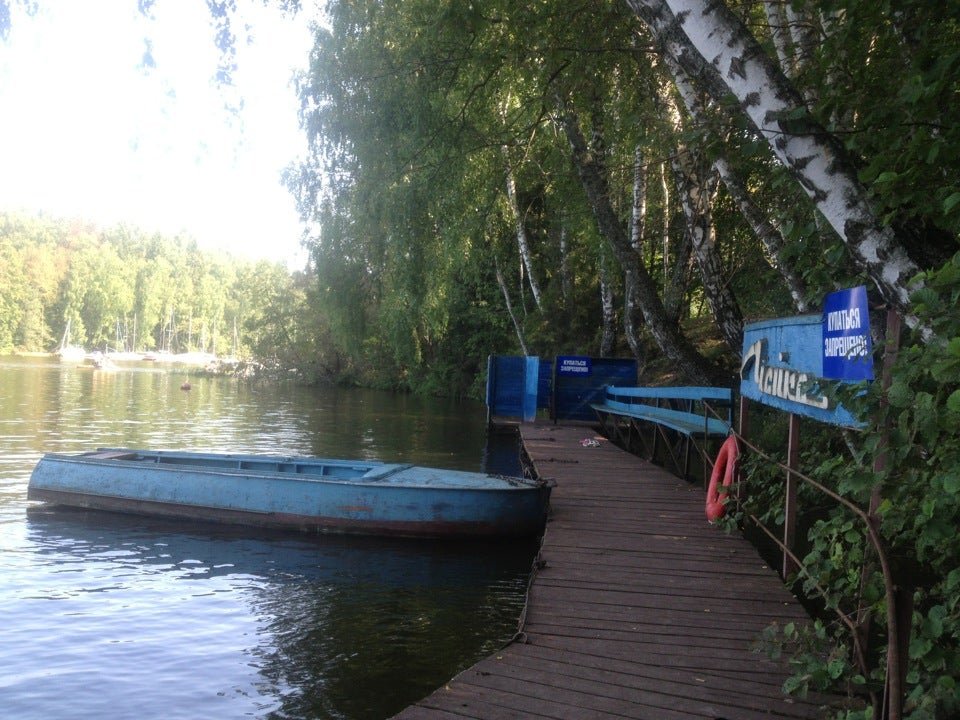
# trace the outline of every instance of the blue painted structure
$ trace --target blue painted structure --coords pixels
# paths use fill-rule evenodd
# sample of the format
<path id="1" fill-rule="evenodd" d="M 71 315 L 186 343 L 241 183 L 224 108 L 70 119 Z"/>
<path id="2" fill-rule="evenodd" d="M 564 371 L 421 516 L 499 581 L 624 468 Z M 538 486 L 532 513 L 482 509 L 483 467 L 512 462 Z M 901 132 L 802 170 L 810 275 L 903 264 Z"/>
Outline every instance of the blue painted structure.
<path id="1" fill-rule="evenodd" d="M 605 389 L 608 385 L 631 385 L 637 383 L 637 362 L 632 359 L 591 358 L 590 374 L 564 375 L 555 375 L 553 379 L 552 398 L 553 420 L 569 420 L 592 421 L 596 417 L 591 405 L 603 400 Z"/>
<path id="2" fill-rule="evenodd" d="M 486 404 L 490 413 L 500 416 L 524 418 L 536 415 L 542 378 L 549 382 L 549 364 L 536 357 L 512 356 L 492 356 L 488 356 L 486 391 Z M 531 366 L 536 366 L 536 375 L 532 375 Z"/>
<path id="3" fill-rule="evenodd" d="M 42 457 L 31 475 L 27 498 L 59 505 L 279 528 L 293 528 L 312 533 L 334 532 L 419 537 L 501 537 L 534 536 L 543 531 L 551 487 L 534 480 L 398 464 L 313 458 L 109 449 L 73 455 L 49 453 Z"/>
<path id="4" fill-rule="evenodd" d="M 520 418 L 528 422 L 534 420 L 537 409 L 548 409 L 552 420 L 577 420 L 590 421 L 595 418 L 590 404 L 602 401 L 605 385 L 635 384 L 637 377 L 637 365 L 634 359 L 585 358 L 587 371 L 574 374 L 559 374 L 555 361 L 533 357 L 511 356 L 489 356 L 486 395 L 488 417 Z"/>
<path id="5" fill-rule="evenodd" d="M 614 414 L 662 425 L 685 435 L 708 437 L 715 436 L 724 437 L 729 434 L 732 420 L 732 393 L 729 388 L 694 386 L 664 387 L 624 387 L 608 386 L 605 391 L 602 403 L 594 403 L 591 408 L 599 414 Z M 726 421 L 713 416 L 703 406 L 705 402 L 711 404 L 715 412 L 726 415 Z"/>
<path id="6" fill-rule="evenodd" d="M 706 458 L 710 440 L 727 437 L 732 421 L 732 391 L 728 388 L 696 386 L 652 387 L 627 387 L 607 386 L 601 403 L 593 403 L 591 407 L 595 411 L 604 434 L 630 450 L 634 437 L 647 446 L 650 459 L 655 460 L 658 455 L 658 440 L 662 438 L 665 449 L 679 474 L 685 478 L 689 475 L 691 449 L 695 448 Z M 654 425 L 652 443 L 645 442 L 640 423 Z"/>
<path id="7" fill-rule="evenodd" d="M 807 315 L 752 323 L 745 325 L 744 334 L 740 392 L 742 396 L 787 412 L 805 416 L 829 424 L 856 428 L 862 424 L 844 408 L 835 404 L 824 395 L 822 339 L 822 315 Z"/>

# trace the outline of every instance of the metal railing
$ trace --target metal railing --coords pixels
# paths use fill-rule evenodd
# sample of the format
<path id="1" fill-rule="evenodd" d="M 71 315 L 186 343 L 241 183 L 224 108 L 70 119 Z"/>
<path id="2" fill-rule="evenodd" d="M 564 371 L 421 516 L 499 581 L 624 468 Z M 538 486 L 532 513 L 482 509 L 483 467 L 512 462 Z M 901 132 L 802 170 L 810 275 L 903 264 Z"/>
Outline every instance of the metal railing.
<path id="1" fill-rule="evenodd" d="M 785 472 L 783 535 L 782 539 L 757 516 L 744 510 L 744 515 L 778 547 L 782 554 L 782 575 L 785 580 L 795 573 L 805 576 L 829 606 L 830 594 L 812 575 L 794 551 L 798 504 L 797 479 L 846 509 L 863 524 L 865 536 L 879 564 L 883 580 L 886 611 L 886 668 L 883 697 L 878 699 L 876 692 L 870 691 L 869 696 L 876 716 L 885 720 L 901 720 L 903 712 L 904 687 L 912 610 L 912 592 L 899 588 L 892 570 L 887 546 L 879 530 L 876 509 L 879 504 L 879 493 L 874 490 L 869 509 L 865 509 L 799 470 L 799 417 L 789 413 L 787 463 L 782 462 L 766 453 L 746 438 L 749 422 L 749 406 L 746 398 L 740 397 L 739 431 L 730 431 L 742 446 Z M 863 606 L 862 595 L 852 598 L 857 610 L 851 615 L 842 611 L 840 602 L 832 603 L 839 619 L 849 632 L 855 661 L 863 677 L 869 677 L 871 668 L 866 645 L 870 615 Z M 899 346 L 900 318 L 890 310 L 887 317 L 887 336 L 883 372 L 883 404 Z M 744 492 L 749 486 L 740 479 L 738 471 L 736 501 L 743 509 Z M 885 469 L 886 453 L 881 449 L 874 462 L 874 471 Z M 870 567 L 865 556 L 861 570 L 860 591 L 861 595 Z M 716 415 L 715 411 L 707 405 L 707 411 Z M 888 442 L 886 437 L 880 448 Z"/>

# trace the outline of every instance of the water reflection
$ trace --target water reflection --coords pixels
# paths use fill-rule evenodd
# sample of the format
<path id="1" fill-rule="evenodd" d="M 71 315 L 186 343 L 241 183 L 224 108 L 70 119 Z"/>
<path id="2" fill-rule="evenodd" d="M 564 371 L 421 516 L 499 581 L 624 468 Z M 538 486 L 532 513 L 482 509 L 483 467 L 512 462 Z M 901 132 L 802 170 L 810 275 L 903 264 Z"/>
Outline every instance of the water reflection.
<path id="1" fill-rule="evenodd" d="M 423 543 L 334 537 L 313 539 L 282 535 L 254 538 L 237 531 L 198 525 L 187 530 L 168 522 L 89 512 L 31 511 L 26 530 L 37 562 L 52 569 L 43 583 L 20 589 L 18 602 L 32 606 L 30 628 L 15 631 L 34 638 L 23 646 L 34 667 L 37 628 L 57 628 L 57 641 L 42 647 L 44 674 L 61 686 L 45 699 L 39 691 L 28 707 L 18 708 L 17 717 L 59 717 L 65 681 L 73 700 L 94 715 L 101 701 L 105 712 L 137 697 L 137 705 L 162 709 L 139 717 L 237 716 L 250 712 L 266 717 L 384 718 L 426 694 L 459 670 L 505 643 L 515 628 L 532 553 L 532 545 L 451 544 L 427 549 Z M 151 681 L 147 688 L 139 671 L 117 665 L 126 657 L 140 656 L 149 645 Z M 89 652 L 80 640 L 95 631 L 105 652 Z M 39 678 L 28 677 L 7 687 L 18 697 Z M 108 677 L 110 697 L 97 701 Z M 184 667 L 194 664 L 188 684 L 184 684 Z"/>
<path id="2" fill-rule="evenodd" d="M 329 388 L 318 390 L 280 384 L 250 384 L 225 378 L 192 378 L 190 392 L 181 391 L 182 373 L 148 364 L 130 365 L 117 372 L 100 372 L 91 367 L 0 358 L 0 434 L 24 451 L 28 445 L 36 458 L 40 451 L 69 451 L 118 444 L 156 449 L 173 448 L 206 451 L 271 452 L 408 462 L 477 471 L 485 444 L 484 415 L 481 405 L 363 390 Z"/>
<path id="3" fill-rule="evenodd" d="M 0 637 L 0 701 L 4 716 L 26 720 L 51 718 L 378 718 L 391 715 L 503 643 L 515 630 L 534 547 L 464 545 L 254 534 L 247 530 L 91 513 L 29 509 L 25 493 L 30 472 L 43 451 L 73 452 L 101 446 L 282 453 L 377 459 L 476 470 L 516 472 L 516 446 L 485 448 L 484 411 L 479 405 L 352 390 L 311 390 L 289 385 L 251 385 L 227 379 L 191 378 L 191 392 L 181 391 L 182 372 L 144 364 L 109 373 L 47 361 L 0 358 L 0 611 L 6 623 Z"/>

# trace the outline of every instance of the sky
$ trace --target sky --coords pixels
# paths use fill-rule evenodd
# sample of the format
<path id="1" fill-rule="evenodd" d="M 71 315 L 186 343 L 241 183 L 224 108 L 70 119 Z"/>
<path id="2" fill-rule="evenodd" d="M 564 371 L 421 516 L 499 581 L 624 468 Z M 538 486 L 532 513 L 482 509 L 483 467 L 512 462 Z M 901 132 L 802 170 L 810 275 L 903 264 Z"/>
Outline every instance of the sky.
<path id="1" fill-rule="evenodd" d="M 214 81 L 220 59 L 209 10 L 202 0 L 156 0 L 148 18 L 138 11 L 138 0 L 40 0 L 36 14 L 29 16 L 14 2 L 9 37 L 0 43 L 0 208 L 91 220 L 104 227 L 123 222 L 164 234 L 186 233 L 208 250 L 224 250 L 238 257 L 282 262 L 292 269 L 304 265 L 301 229 L 293 197 L 279 179 L 284 168 L 305 154 L 306 139 L 298 124 L 296 95 L 291 80 L 295 69 L 305 67 L 313 40 L 306 16 L 289 18 L 258 0 L 237 0 L 237 64 L 231 88 Z M 142 67 L 147 37 L 155 67 Z M 242 32 L 244 23 L 250 27 L 251 43 Z"/>

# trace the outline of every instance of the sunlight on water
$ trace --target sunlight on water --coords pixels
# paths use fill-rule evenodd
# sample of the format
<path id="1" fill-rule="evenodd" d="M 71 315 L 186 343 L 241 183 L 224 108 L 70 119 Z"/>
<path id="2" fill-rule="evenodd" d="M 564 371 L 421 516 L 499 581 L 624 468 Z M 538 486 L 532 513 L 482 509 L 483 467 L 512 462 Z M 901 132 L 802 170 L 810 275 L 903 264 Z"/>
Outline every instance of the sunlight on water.
<path id="1" fill-rule="evenodd" d="M 505 642 L 516 628 L 534 546 L 437 544 L 331 537 L 317 539 L 90 512 L 54 511 L 26 502 L 26 484 L 41 453 L 111 446 L 293 454 L 372 459 L 479 470 L 485 459 L 482 407 L 360 391 L 315 391 L 287 385 L 250 385 L 226 379 L 191 378 L 191 391 L 182 391 L 183 373 L 146 364 L 107 374 L 88 368 L 0 358 L 0 605 L 6 626 L 0 636 L 0 703 L 5 717 L 25 718 L 379 718 L 393 714 Z"/>

